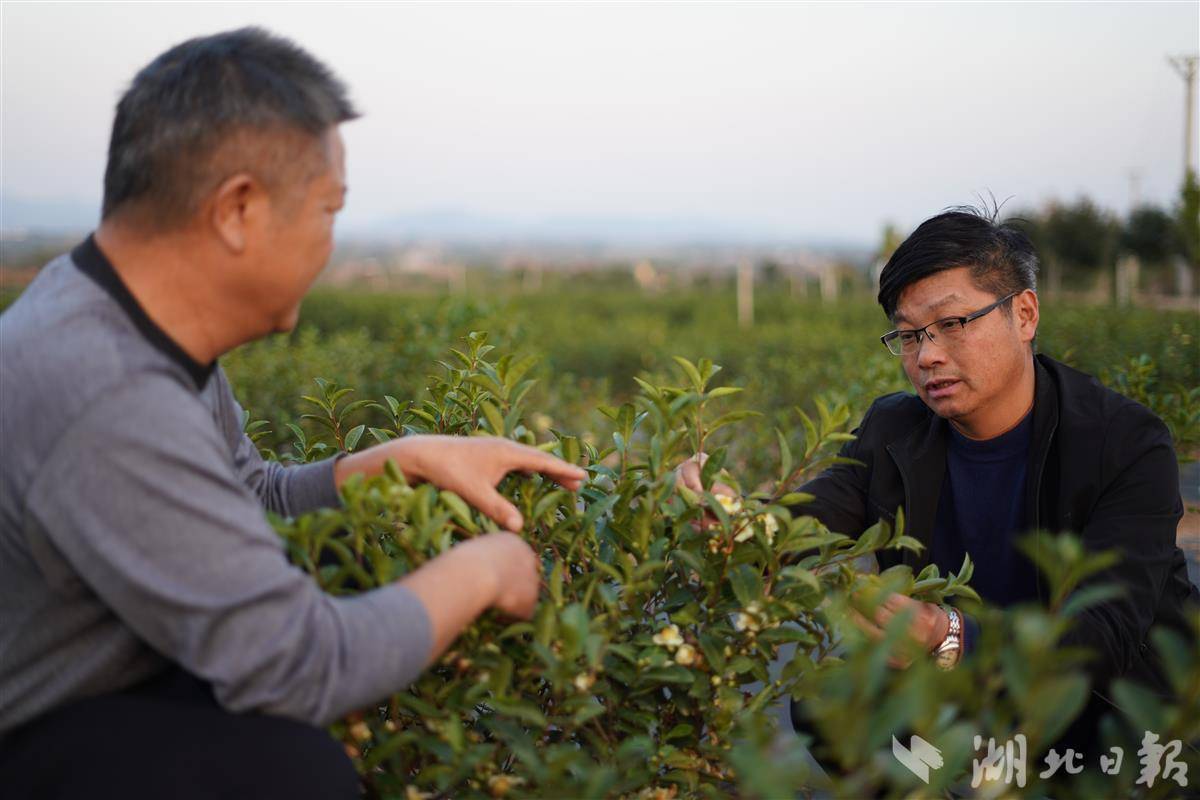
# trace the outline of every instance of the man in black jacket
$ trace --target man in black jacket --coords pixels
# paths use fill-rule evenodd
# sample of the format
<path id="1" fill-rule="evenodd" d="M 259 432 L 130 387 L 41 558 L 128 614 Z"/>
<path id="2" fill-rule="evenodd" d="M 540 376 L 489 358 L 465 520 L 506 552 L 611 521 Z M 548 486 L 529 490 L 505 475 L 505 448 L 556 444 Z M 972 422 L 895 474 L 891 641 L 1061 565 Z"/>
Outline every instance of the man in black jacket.
<path id="1" fill-rule="evenodd" d="M 1092 580 L 1117 584 L 1123 594 L 1085 609 L 1062 644 L 1088 647 L 1095 654 L 1090 665 L 1095 695 L 1080 721 L 1086 727 L 1103 709 L 1103 694 L 1111 678 L 1129 677 L 1166 692 L 1147 638 L 1157 624 L 1186 629 L 1185 615 L 1197 613 L 1200 594 L 1188 581 L 1184 556 L 1174 542 L 1182 511 L 1176 458 L 1167 427 L 1148 409 L 1102 386 L 1097 380 L 1033 351 L 1040 312 L 1035 284 L 1038 259 L 1029 239 L 1016 229 L 974 212 L 955 210 L 925 221 L 896 251 L 881 273 L 879 301 L 895 328 L 880 338 L 901 363 L 917 394 L 896 393 L 875 400 L 842 454 L 862 464 L 834 466 L 799 489 L 816 499 L 803 509 L 833 530 L 855 536 L 904 507 L 907 531 L 926 545 L 920 552 L 880 552 L 880 568 L 908 562 L 916 573 L 932 562 L 944 573 L 958 569 L 967 553 L 976 566 L 972 585 L 985 601 L 1001 606 L 1044 599 L 1045 589 L 1033 564 L 1015 547 L 1015 539 L 1029 531 L 1074 531 L 1090 551 L 1119 550 L 1121 560 Z M 895 613 L 912 610 L 911 635 L 946 668 L 952 668 L 980 635 L 976 624 L 956 610 L 893 594 L 863 626 L 876 635 Z M 699 465 L 690 461 L 679 470 L 684 484 L 699 487 Z"/>

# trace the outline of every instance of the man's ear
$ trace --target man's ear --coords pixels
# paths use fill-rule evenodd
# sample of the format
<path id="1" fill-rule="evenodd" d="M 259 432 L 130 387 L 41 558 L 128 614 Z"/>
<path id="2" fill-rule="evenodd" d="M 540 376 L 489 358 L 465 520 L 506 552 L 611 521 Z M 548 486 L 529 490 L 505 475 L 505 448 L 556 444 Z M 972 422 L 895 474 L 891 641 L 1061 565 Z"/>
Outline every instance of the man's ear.
<path id="1" fill-rule="evenodd" d="M 1036 335 L 1040 317 L 1038 295 L 1032 290 L 1026 290 L 1013 299 L 1013 309 L 1019 332 L 1023 341 L 1032 341 Z"/>
<path id="2" fill-rule="evenodd" d="M 244 253 L 265 220 L 269 204 L 269 197 L 260 183 L 249 173 L 237 173 L 221 183 L 212 195 L 210 219 L 214 231 L 229 250 L 236 254 Z"/>

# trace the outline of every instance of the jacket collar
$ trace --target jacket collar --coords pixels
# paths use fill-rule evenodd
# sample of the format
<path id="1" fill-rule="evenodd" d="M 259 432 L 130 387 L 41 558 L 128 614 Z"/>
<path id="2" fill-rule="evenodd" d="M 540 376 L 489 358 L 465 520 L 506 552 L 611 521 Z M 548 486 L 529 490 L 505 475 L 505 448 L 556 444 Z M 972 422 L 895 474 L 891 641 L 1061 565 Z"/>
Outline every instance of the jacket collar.
<path id="1" fill-rule="evenodd" d="M 917 573 L 929 563 L 940 492 L 945 475 L 949 430 L 948 421 L 929 411 L 925 420 L 914 427 L 909 434 L 887 445 L 887 449 L 900 473 L 904 489 L 906 522 L 905 533 L 921 541 L 924 547 L 919 554 L 905 549 L 902 560 Z M 1026 485 L 1026 507 L 1033 515 L 1032 523 L 1035 530 L 1040 522 L 1040 487 L 1054 433 L 1057 429 L 1059 409 L 1058 394 L 1054 381 L 1039 355 L 1034 357 L 1035 375 L 1035 392 L 1030 462 Z"/>
<path id="2" fill-rule="evenodd" d="M 919 554 L 906 549 L 903 553 L 903 563 L 909 564 L 916 574 L 929 562 L 934 525 L 941 487 L 945 473 L 948 433 L 946 420 L 930 412 L 924 422 L 919 424 L 906 436 L 887 445 L 887 450 L 895 463 L 901 476 L 904 490 L 904 508 L 906 516 L 905 533 L 921 541 L 924 546 Z"/>

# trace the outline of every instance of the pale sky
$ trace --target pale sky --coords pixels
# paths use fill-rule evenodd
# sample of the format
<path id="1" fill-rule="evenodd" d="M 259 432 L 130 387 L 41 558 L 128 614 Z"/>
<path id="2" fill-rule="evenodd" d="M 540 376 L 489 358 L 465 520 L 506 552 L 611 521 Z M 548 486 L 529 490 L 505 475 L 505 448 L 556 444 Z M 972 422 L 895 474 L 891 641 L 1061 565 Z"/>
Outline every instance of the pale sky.
<path id="1" fill-rule="evenodd" d="M 342 75 L 366 117 L 344 127 L 351 189 L 343 224 L 349 232 L 392 216 L 441 209 L 525 221 L 560 217 L 695 218 L 788 236 L 874 241 L 886 220 L 908 227 L 939 210 L 989 192 L 1018 208 L 1085 194 L 1117 212 L 1129 208 L 1133 172 L 1143 201 L 1172 202 L 1182 175 L 1184 84 L 1166 63 L 1166 55 L 1198 51 L 1199 3 L 959 4 L 300 4 L 5 4 L 2 8 L 2 139 L 0 189 L 5 197 L 98 204 L 114 101 L 136 71 L 162 50 L 186 38 L 254 23 L 292 38 Z"/>

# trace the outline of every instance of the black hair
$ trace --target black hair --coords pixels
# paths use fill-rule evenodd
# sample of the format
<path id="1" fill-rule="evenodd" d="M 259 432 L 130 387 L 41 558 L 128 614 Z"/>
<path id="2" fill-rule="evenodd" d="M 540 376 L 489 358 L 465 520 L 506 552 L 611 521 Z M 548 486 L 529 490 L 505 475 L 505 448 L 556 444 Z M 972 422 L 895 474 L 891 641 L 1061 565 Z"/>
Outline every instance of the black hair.
<path id="1" fill-rule="evenodd" d="M 105 173 L 102 218 L 107 219 L 119 211 L 136 209 L 139 218 L 157 228 L 177 226 L 195 213 L 203 196 L 239 170 L 250 171 L 272 191 L 280 187 L 312 151 L 324 154 L 318 145 L 329 128 L 358 116 L 341 81 L 329 69 L 291 41 L 251 27 L 188 40 L 169 49 L 139 71 L 117 105 Z"/>
<path id="2" fill-rule="evenodd" d="M 881 272 L 878 301 L 889 318 L 893 319 L 901 292 L 910 284 L 943 270 L 967 267 L 976 286 L 999 297 L 1026 289 L 1035 289 L 1039 260 L 1031 240 L 1012 221 L 998 222 L 999 210 L 989 211 L 972 207 L 956 207 L 924 221 L 894 252 Z M 1006 303 L 1005 313 L 1012 313 Z"/>

